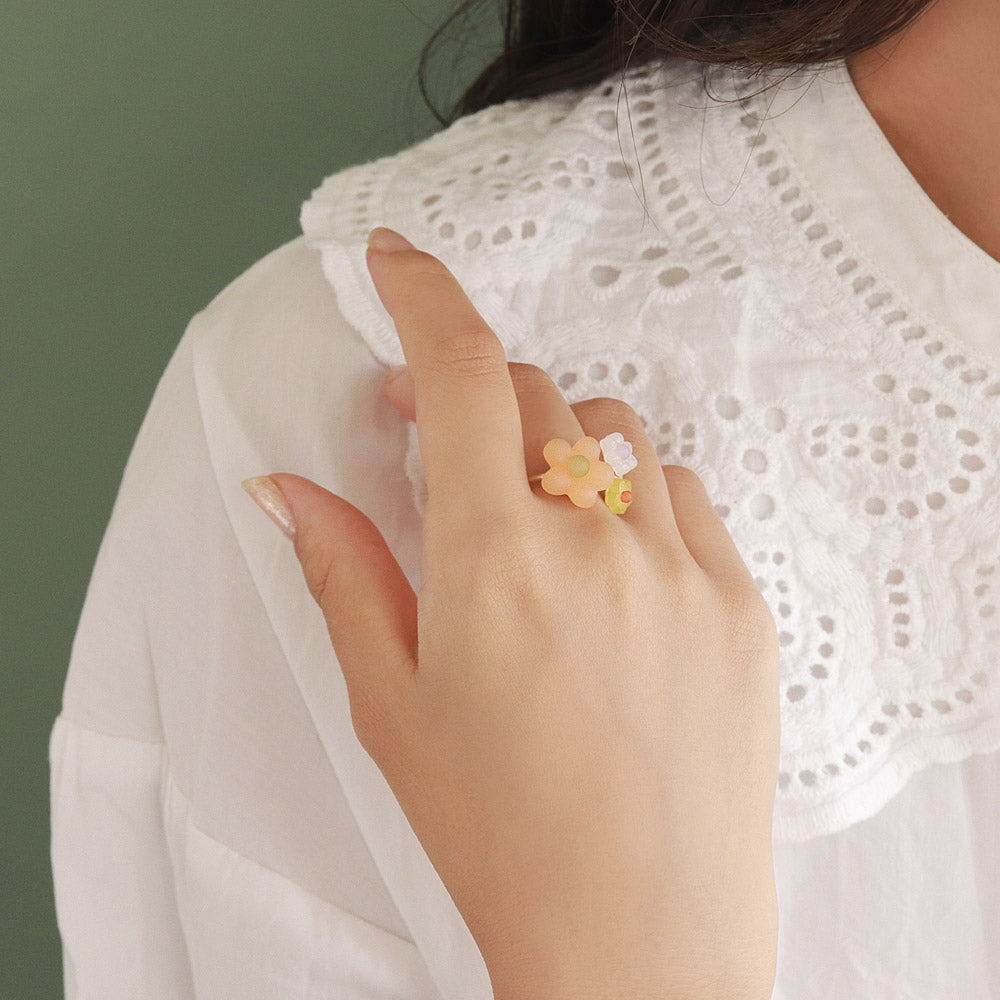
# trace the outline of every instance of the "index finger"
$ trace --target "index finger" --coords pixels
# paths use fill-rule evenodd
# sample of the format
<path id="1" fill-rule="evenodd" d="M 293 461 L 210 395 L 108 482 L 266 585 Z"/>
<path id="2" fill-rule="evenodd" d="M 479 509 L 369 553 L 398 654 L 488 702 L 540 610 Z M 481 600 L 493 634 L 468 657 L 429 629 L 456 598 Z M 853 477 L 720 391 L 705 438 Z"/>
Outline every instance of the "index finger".
<path id="1" fill-rule="evenodd" d="M 494 516 L 504 499 L 532 495 L 528 485 L 519 407 L 503 346 L 443 263 L 432 255 L 412 248 L 386 254 L 369 247 L 366 260 L 380 299 L 393 320 L 414 382 L 416 425 L 430 499 L 449 497 L 456 507 L 478 516 Z"/>

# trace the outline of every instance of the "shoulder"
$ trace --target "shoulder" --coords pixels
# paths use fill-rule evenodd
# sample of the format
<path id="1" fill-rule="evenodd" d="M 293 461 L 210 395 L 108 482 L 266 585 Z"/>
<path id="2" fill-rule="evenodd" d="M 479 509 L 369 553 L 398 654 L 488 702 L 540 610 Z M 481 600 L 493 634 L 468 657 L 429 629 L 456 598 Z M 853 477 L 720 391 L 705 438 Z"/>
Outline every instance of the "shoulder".
<path id="1" fill-rule="evenodd" d="M 271 251 L 228 284 L 192 319 L 189 333 L 202 359 L 230 351 L 245 358 L 253 352 L 262 352 L 274 358 L 284 352 L 303 349 L 309 342 L 321 341 L 324 348 L 349 347 L 352 340 L 361 343 L 340 314 L 334 289 L 323 273 L 319 254 L 299 236 Z"/>
<path id="2" fill-rule="evenodd" d="M 327 413 L 331 402 L 358 390 L 359 383 L 372 390 L 384 374 L 384 366 L 377 361 L 358 330 L 344 316 L 333 285 L 324 274 L 320 254 L 300 236 L 273 250 L 236 278 L 193 318 L 186 332 L 201 413 L 207 427 L 214 424 L 224 428 L 235 420 L 254 425 L 263 436 L 269 433 L 267 426 L 280 427 L 289 408 Z"/>
<path id="3" fill-rule="evenodd" d="M 240 485 L 244 479 L 271 472 L 288 471 L 303 475 L 378 514 L 408 490 L 400 472 L 408 428 L 382 393 L 386 367 L 375 357 L 358 329 L 344 316 L 337 293 L 323 270 L 320 254 L 299 236 L 266 255 L 233 281 L 193 318 L 185 335 L 198 414 L 209 467 L 244 552 L 271 544 Z"/>

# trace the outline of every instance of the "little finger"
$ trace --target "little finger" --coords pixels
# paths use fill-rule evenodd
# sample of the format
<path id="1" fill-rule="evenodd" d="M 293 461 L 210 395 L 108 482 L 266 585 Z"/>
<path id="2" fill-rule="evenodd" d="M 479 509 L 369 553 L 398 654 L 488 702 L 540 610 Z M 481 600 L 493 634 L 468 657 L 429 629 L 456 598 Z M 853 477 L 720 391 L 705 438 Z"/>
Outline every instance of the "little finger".
<path id="1" fill-rule="evenodd" d="M 693 558 L 711 578 L 723 583 L 744 583 L 756 590 L 756 584 L 732 537 L 715 508 L 700 477 L 685 466 L 667 465 L 662 467 L 662 474 L 669 490 L 678 527 L 684 543 Z"/>

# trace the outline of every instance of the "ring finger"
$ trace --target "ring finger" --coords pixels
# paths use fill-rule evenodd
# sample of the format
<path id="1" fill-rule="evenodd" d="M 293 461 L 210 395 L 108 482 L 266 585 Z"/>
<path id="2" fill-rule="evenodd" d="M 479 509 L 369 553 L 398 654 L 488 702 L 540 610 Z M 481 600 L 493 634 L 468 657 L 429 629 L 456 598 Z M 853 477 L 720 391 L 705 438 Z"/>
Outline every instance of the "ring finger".
<path id="1" fill-rule="evenodd" d="M 679 538 L 668 489 L 656 452 L 635 412 L 623 401 L 611 398 L 588 399 L 568 406 L 561 392 L 544 370 L 533 365 L 512 363 L 509 367 L 520 407 L 525 455 L 529 480 L 546 472 L 549 466 L 543 454 L 544 447 L 551 438 L 562 438 L 572 445 L 585 435 L 599 440 L 618 431 L 632 446 L 637 465 L 624 476 L 631 484 L 634 499 L 624 516 L 635 528 L 651 533 Z M 601 515 L 610 514 L 602 495 L 591 510 Z M 548 497 L 539 482 L 532 482 L 532 488 L 536 495 Z M 567 497 L 550 497 L 554 502 L 571 503 Z"/>
<path id="2" fill-rule="evenodd" d="M 586 435 L 598 440 L 618 430 L 631 445 L 638 465 L 627 474 L 635 498 L 624 516 L 635 528 L 677 541 L 680 537 L 665 477 L 654 448 L 634 411 L 622 401 L 610 398 L 592 399 L 568 406 L 561 392 L 545 371 L 538 366 L 513 362 L 508 365 L 519 406 L 527 475 L 535 494 L 552 502 L 573 506 L 568 497 L 547 495 L 538 480 L 550 468 L 542 452 L 548 441 L 559 437 L 572 445 Z M 409 420 L 415 419 L 411 378 L 405 377 L 386 387 L 387 395 Z M 598 502 L 590 509 L 577 509 L 577 515 L 613 516 L 599 494 Z"/>

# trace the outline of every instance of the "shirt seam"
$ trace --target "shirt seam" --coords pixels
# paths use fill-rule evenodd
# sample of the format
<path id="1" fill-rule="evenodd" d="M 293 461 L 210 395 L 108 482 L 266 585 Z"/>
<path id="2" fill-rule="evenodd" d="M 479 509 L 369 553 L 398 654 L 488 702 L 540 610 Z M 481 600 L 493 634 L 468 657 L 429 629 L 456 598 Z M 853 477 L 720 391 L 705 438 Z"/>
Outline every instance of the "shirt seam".
<path id="1" fill-rule="evenodd" d="M 164 777 L 168 793 L 172 790 L 182 799 L 186 807 L 182 822 L 195 830 L 198 834 L 237 858 L 263 871 L 271 874 L 285 883 L 294 887 L 321 905 L 340 911 L 368 926 L 416 949 L 415 942 L 365 918 L 355 912 L 316 893 L 296 880 L 257 859 L 238 851 L 234 847 L 203 829 L 193 817 L 194 805 L 192 800 L 184 791 L 174 776 L 167 755 Z"/>
<path id="2" fill-rule="evenodd" d="M 106 731 L 95 727 L 79 720 L 63 709 L 57 715 L 53 721 L 53 727 L 61 722 L 89 734 L 111 739 L 124 741 L 150 747 L 157 746 L 166 749 L 166 743 L 164 739 L 148 739 L 131 735 Z"/>

